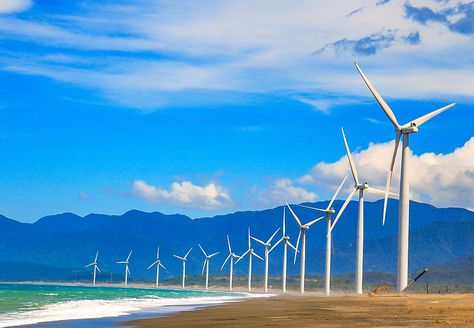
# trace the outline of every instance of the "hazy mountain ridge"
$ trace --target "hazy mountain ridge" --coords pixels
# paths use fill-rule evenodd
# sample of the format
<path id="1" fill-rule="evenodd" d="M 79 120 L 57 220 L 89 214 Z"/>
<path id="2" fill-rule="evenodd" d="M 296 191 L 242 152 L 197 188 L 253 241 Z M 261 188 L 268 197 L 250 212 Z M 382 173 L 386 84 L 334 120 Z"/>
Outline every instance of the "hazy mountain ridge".
<path id="1" fill-rule="evenodd" d="M 198 241 L 208 252 L 221 251 L 219 255 L 211 261 L 211 273 L 216 272 L 227 255 L 226 234 L 230 236 L 233 248 L 238 253 L 244 252 L 247 246 L 247 230 L 249 225 L 255 237 L 266 240 L 281 223 L 283 208 L 278 207 L 269 210 L 240 212 L 208 218 L 192 219 L 183 215 L 167 215 L 157 212 L 149 213 L 133 210 L 120 215 L 91 214 L 83 217 L 68 213 L 44 217 L 32 224 L 21 223 L 0 216 L 0 262 L 22 262 L 57 268 L 63 277 L 62 268 L 75 268 L 79 271 L 92 260 L 96 250 L 100 251 L 99 264 L 104 271 L 121 273 L 123 268 L 114 262 L 124 259 L 129 251 L 133 250 L 131 261 L 132 278 L 148 277 L 152 274 L 145 269 L 153 261 L 158 242 L 162 251 L 162 259 L 168 270 L 163 272 L 164 276 L 179 274 L 181 264 L 171 254 L 184 254 L 190 247 L 194 247 L 187 267 L 190 273 L 200 273 L 203 257 L 197 245 Z M 413 272 L 423 267 L 432 267 L 459 257 L 474 254 L 474 213 L 464 209 L 454 208 L 439 209 L 427 204 L 411 202 L 410 240 L 410 267 Z M 365 256 L 365 270 L 380 272 L 395 272 L 396 266 L 397 201 L 390 201 L 386 226 L 381 226 L 382 201 L 365 202 L 366 231 Z M 334 273 L 352 272 L 354 268 L 357 205 L 355 201 L 350 203 L 334 231 L 335 249 L 332 268 Z M 324 269 L 325 224 L 321 221 L 308 231 L 307 248 L 308 254 L 307 267 L 308 273 L 322 273 Z M 281 267 L 281 248 L 277 248 L 270 256 L 270 274 L 279 274 Z M 294 210 L 303 222 L 319 216 L 318 212 L 294 206 Z M 295 244 L 298 229 L 291 215 L 287 210 L 287 228 Z M 245 273 L 247 268 L 246 259 L 235 267 L 237 273 Z M 289 274 L 296 274 L 299 269 L 298 263 L 289 265 Z M 255 261 L 256 274 L 263 270 L 263 262 Z M 263 255 L 263 249 L 254 242 L 256 252 Z M 312 204 L 319 207 L 327 206 L 327 201 Z M 342 201 L 336 201 L 334 205 L 336 209 L 342 205 Z M 278 232 L 275 241 L 282 235 Z"/>

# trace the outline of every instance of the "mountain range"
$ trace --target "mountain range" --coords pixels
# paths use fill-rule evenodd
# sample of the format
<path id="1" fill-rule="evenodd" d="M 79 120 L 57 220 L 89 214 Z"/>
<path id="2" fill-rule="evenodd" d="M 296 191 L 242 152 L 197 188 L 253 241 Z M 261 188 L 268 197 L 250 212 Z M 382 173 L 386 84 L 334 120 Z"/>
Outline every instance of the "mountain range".
<path id="1" fill-rule="evenodd" d="M 132 279 L 151 279 L 153 272 L 145 270 L 153 261 L 159 243 L 162 261 L 167 269 L 163 273 L 163 278 L 180 275 L 181 263 L 172 254 L 182 255 L 193 246 L 186 268 L 190 274 L 200 274 L 204 257 L 196 244 L 201 244 L 208 253 L 221 252 L 211 262 L 211 274 L 220 273 L 219 269 L 228 253 L 226 235 L 230 237 L 233 249 L 240 254 L 247 249 L 247 228 L 251 228 L 252 235 L 265 241 L 282 224 L 283 206 L 259 211 L 245 211 L 211 217 L 193 219 L 184 215 L 168 215 L 158 212 L 149 213 L 133 210 L 120 215 L 91 214 L 83 217 L 70 213 L 46 216 L 33 223 L 22 223 L 0 215 L 0 280 L 72 280 L 74 276 L 89 277 L 89 271 L 83 267 L 94 260 L 95 252 L 99 250 L 99 266 L 104 273 L 99 279 L 106 280 L 112 275 L 121 276 L 124 267 L 114 263 L 125 259 L 129 251 L 133 250 L 130 267 Z M 410 202 L 410 273 L 415 273 L 424 267 L 436 269 L 437 276 L 452 282 L 463 272 L 474 272 L 474 212 L 460 208 L 438 208 L 424 203 Z M 396 273 L 397 249 L 397 224 L 398 202 L 390 199 L 386 225 L 381 224 L 383 201 L 365 202 L 365 252 L 364 263 L 366 272 Z M 334 274 L 350 273 L 354 271 L 357 212 L 358 203 L 352 200 L 333 232 L 334 244 L 332 270 Z M 320 275 L 324 270 L 324 254 L 326 226 L 323 220 L 310 228 L 307 237 L 307 273 Z M 279 275 L 281 271 L 282 248 L 278 247 L 270 255 L 270 274 Z M 318 212 L 296 206 L 292 207 L 304 223 L 318 216 Z M 287 228 L 292 242 L 296 243 L 298 228 L 290 213 L 286 211 Z M 289 275 L 296 275 L 299 271 L 299 263 L 293 264 L 293 252 L 290 252 Z M 243 260 L 235 266 L 236 274 L 244 275 L 247 271 L 247 260 Z M 263 261 L 255 260 L 254 273 L 263 273 Z M 305 203 L 305 205 L 325 208 L 328 202 Z M 263 248 L 254 242 L 254 248 L 258 254 L 263 255 Z M 338 200 L 333 204 L 337 210 L 343 203 Z M 459 277 L 463 284 L 471 280 Z M 280 230 L 274 240 L 281 238 Z"/>

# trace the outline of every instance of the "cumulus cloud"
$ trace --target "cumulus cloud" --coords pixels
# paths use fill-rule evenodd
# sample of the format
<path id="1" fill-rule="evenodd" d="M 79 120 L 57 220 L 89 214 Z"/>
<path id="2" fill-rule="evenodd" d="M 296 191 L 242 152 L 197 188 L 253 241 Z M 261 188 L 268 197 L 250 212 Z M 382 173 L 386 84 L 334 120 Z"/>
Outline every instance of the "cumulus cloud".
<path id="1" fill-rule="evenodd" d="M 142 180 L 137 180 L 133 182 L 132 193 L 137 196 L 146 200 L 151 203 L 166 203 L 189 208 L 209 210 L 230 207 L 233 203 L 231 196 L 223 187 L 215 183 L 210 183 L 204 186 L 196 185 L 189 181 L 177 182 L 173 183 L 168 190 L 159 188 L 149 184 Z"/>
<path id="2" fill-rule="evenodd" d="M 283 204 L 287 201 L 292 203 L 311 202 L 315 201 L 318 197 L 317 194 L 304 188 L 300 186 L 296 186 L 294 181 L 290 179 L 279 179 L 273 183 L 270 187 L 260 192 L 258 201 L 262 205 L 269 206 L 273 206 Z"/>
<path id="3" fill-rule="evenodd" d="M 3 13 L 14 13 L 24 11 L 28 9 L 32 6 L 32 1 L 30 0 L 0 0 L 0 14 Z"/>
<path id="4" fill-rule="evenodd" d="M 445 154 L 425 153 L 420 155 L 410 154 L 410 180 L 412 199 L 429 203 L 439 206 L 456 206 L 474 208 L 474 136 L 461 147 L 457 148 L 450 153 Z M 387 143 L 370 143 L 368 148 L 352 154 L 359 174 L 360 181 L 366 181 L 374 187 L 384 187 L 388 165 L 393 151 L 394 142 Z M 329 163 L 325 162 L 317 163 L 307 174 L 300 178 L 298 182 L 316 185 L 318 189 L 333 190 L 342 177 L 350 174 L 347 158 L 343 156 L 338 161 Z M 397 192 L 398 188 L 400 169 L 400 149 L 397 156 L 392 185 L 392 190 Z M 346 184 L 348 191 L 352 184 Z"/>

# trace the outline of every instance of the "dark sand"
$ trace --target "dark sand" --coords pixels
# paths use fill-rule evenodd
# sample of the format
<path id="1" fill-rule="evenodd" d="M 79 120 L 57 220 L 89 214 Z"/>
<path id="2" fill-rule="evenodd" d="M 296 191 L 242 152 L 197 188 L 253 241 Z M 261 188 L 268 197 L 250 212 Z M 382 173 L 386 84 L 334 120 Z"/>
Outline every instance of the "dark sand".
<path id="1" fill-rule="evenodd" d="M 474 294 L 441 295 L 437 294 L 425 295 L 383 295 L 375 297 L 361 296 L 344 296 L 324 297 L 311 295 L 305 296 L 279 296 L 270 298 L 252 299 L 237 303 L 230 303 L 189 312 L 176 313 L 168 317 L 138 320 L 124 323 L 130 327 L 299 327 L 431 327 L 474 327 Z"/>

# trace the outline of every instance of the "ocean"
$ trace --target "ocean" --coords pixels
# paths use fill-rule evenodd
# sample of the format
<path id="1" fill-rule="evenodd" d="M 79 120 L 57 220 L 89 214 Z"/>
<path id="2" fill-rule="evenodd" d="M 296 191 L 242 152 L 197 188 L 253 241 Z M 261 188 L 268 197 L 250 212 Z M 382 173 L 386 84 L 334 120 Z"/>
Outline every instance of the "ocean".
<path id="1" fill-rule="evenodd" d="M 193 309 L 214 304 L 237 301 L 251 296 L 245 293 L 233 293 L 209 291 L 138 288 L 100 287 L 33 284 L 0 284 L 0 327 L 22 326 L 31 325 L 35 327 L 63 327 L 67 328 L 80 327 L 117 327 L 119 321 L 150 317 L 157 317 L 166 313 Z"/>

